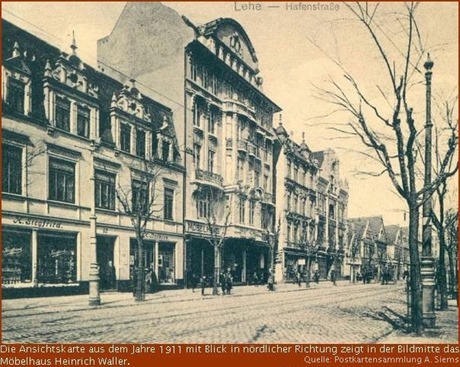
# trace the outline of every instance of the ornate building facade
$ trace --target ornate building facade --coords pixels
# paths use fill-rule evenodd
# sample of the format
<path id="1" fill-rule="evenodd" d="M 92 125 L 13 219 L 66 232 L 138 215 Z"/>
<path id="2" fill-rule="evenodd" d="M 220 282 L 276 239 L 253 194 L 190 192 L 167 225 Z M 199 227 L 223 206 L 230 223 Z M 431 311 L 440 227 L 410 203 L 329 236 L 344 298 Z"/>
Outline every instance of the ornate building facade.
<path id="1" fill-rule="evenodd" d="M 339 159 L 335 151 L 331 149 L 311 153 L 313 157 L 317 161 L 320 171 L 317 183 L 317 199 L 316 240 L 318 248 L 317 255 L 318 270 L 321 278 L 325 278 L 329 277 L 332 270 L 336 271 L 337 275 L 343 276 L 343 269 L 344 247 L 346 241 L 347 223 L 348 193 L 348 185 L 346 180 L 341 179 L 339 166 L 340 164 Z"/>
<path id="2" fill-rule="evenodd" d="M 297 272 L 303 273 L 310 272 L 315 265 L 317 252 L 316 234 L 317 202 L 317 184 L 319 169 L 310 149 L 307 145 L 304 138 L 300 145 L 292 140 L 280 121 L 280 125 L 275 129 L 278 139 L 275 145 L 275 164 L 277 168 L 276 183 L 277 211 L 276 209 L 278 244 L 278 260 L 276 270 L 276 281 L 283 281 L 294 280 Z"/>
<path id="3" fill-rule="evenodd" d="M 202 276 L 213 277 L 215 254 L 212 243 L 224 240 L 219 252 L 218 267 L 231 270 L 235 282 L 247 282 L 254 273 L 266 278 L 270 265 L 273 245 L 273 221 L 275 209 L 273 148 L 276 137 L 273 131 L 273 114 L 280 111 L 279 107 L 264 94 L 255 50 L 243 27 L 233 19 L 221 18 L 202 25 L 196 25 L 160 3 L 128 3 L 111 34 L 98 42 L 98 55 L 102 69 L 108 64 L 124 72 L 137 74 L 137 79 L 154 86 L 167 86 L 160 92 L 170 100 L 179 127 L 178 134 L 184 154 L 184 164 L 187 168 L 184 186 L 184 203 L 186 251 L 186 273 L 190 278 Z M 123 36 L 128 30 L 131 38 L 137 39 L 136 45 L 128 44 Z M 118 55 L 126 52 L 125 46 L 130 49 L 131 59 L 121 59 Z M 147 35 L 153 46 L 148 48 L 142 41 Z M 146 65 L 144 71 L 136 65 Z M 163 79 L 173 75 L 170 82 Z M 147 31 L 141 24 L 149 24 Z M 166 63 L 164 55 L 169 55 Z"/>
<path id="4" fill-rule="evenodd" d="M 65 53 L 3 19 L 2 24 L 3 35 L 2 92 L 3 100 L 2 129 L 3 179 L 2 194 L 2 267 L 4 292 L 30 288 L 45 292 L 51 288 L 65 293 L 87 286 L 91 263 L 98 262 L 101 289 L 130 289 L 133 267 L 137 263 L 136 236 L 131 217 L 117 198 L 124 192 L 129 199 L 126 203 L 133 212 L 136 198 L 151 197 L 158 210 L 149 219 L 143 229 L 144 249 L 141 265 L 155 270 L 161 284 L 181 284 L 183 280 L 183 219 L 182 204 L 184 168 L 176 137 L 172 110 L 139 92 L 134 82 L 121 83 L 90 67 L 79 58 L 74 40 L 69 53 Z M 153 182 L 145 173 L 155 171 L 160 172 Z"/>

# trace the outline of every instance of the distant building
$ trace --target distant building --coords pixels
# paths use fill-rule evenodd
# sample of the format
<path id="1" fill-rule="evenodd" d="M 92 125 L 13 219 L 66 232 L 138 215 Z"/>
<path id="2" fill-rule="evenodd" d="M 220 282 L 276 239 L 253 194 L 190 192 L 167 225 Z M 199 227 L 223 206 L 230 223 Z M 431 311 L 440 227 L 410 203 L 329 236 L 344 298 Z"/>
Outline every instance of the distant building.
<path id="1" fill-rule="evenodd" d="M 316 239 L 318 248 L 317 256 L 318 268 L 321 277 L 326 278 L 330 275 L 330 271 L 335 269 L 339 276 L 343 276 L 343 270 L 344 246 L 346 242 L 348 200 L 348 185 L 346 180 L 341 179 L 339 165 L 340 165 L 339 158 L 333 149 L 327 149 L 323 151 L 313 152 L 312 156 L 318 163 L 320 169 L 316 187 L 317 195 L 317 217 L 316 221 L 317 229 Z"/>
<path id="2" fill-rule="evenodd" d="M 407 239 L 404 238 L 404 232 L 402 228 L 398 225 L 388 225 L 390 226 L 385 226 L 385 230 L 388 242 L 387 252 L 388 256 L 388 261 L 391 266 L 394 270 L 394 275 L 397 280 L 401 279 L 403 275 L 405 268 L 407 259 L 405 259 L 404 252 L 405 245 L 407 248 Z"/>
<path id="3" fill-rule="evenodd" d="M 131 289 L 133 266 L 137 263 L 136 236 L 131 220 L 117 202 L 116 191 L 121 188 L 134 195 L 155 195 L 158 207 L 153 218 L 146 225 L 142 266 L 155 269 L 160 283 L 181 285 L 183 278 L 183 163 L 175 133 L 174 116 L 171 109 L 155 101 L 139 91 L 133 82 L 121 83 L 90 67 L 78 57 L 76 42 L 72 43 L 70 53 L 63 52 L 7 21 L 2 19 L 2 103 L 2 168 L 2 285 L 10 291 L 33 287 L 35 293 L 46 292 L 68 293 L 87 287 L 90 265 L 94 252 L 91 243 L 93 233 L 90 225 L 93 209 L 96 217 L 96 257 L 100 270 L 100 288 L 125 290 Z M 154 187 L 145 184 L 141 167 L 159 167 L 162 171 Z"/>
<path id="4" fill-rule="evenodd" d="M 278 245 L 279 261 L 277 265 L 276 280 L 294 280 L 298 271 L 303 272 L 310 271 L 315 264 L 317 252 L 316 235 L 316 201 L 317 195 L 316 191 L 319 169 L 310 149 L 307 145 L 304 137 L 301 144 L 294 142 L 280 122 L 280 125 L 275 129 L 278 139 L 275 144 L 276 170 L 276 189 L 277 207 L 276 216 L 278 235 Z"/>
<path id="5" fill-rule="evenodd" d="M 359 248 L 359 256 L 361 260 L 361 266 L 360 270 L 361 274 L 370 274 L 373 278 L 378 279 L 382 270 L 390 264 L 389 258 L 387 250 L 388 246 L 388 241 L 382 216 L 376 216 L 374 217 L 365 217 L 348 219 L 349 223 L 349 227 L 354 233 L 355 238 L 353 244 L 357 244 Z"/>
<path id="6" fill-rule="evenodd" d="M 212 238 L 208 224 L 210 217 L 216 217 L 222 233 L 227 233 L 219 262 L 220 268 L 231 269 L 235 282 L 248 282 L 255 272 L 259 278 L 266 278 L 272 261 L 273 227 L 275 209 L 273 147 L 276 137 L 273 131 L 273 115 L 281 110 L 263 91 L 256 52 L 247 33 L 239 23 L 229 18 L 220 18 L 204 24 L 197 25 L 161 3 L 144 2 L 127 3 L 110 35 L 98 42 L 98 57 L 101 68 L 119 78 L 124 77 L 113 71 L 109 65 L 159 90 L 159 99 L 171 106 L 175 117 L 180 145 L 184 153 L 184 164 L 187 169 L 184 186 L 184 203 L 186 250 L 186 271 L 187 276 L 213 276 L 214 251 L 208 240 Z M 232 210 L 227 227 L 225 223 L 226 210 Z M 219 205 L 214 213 L 217 200 Z"/>

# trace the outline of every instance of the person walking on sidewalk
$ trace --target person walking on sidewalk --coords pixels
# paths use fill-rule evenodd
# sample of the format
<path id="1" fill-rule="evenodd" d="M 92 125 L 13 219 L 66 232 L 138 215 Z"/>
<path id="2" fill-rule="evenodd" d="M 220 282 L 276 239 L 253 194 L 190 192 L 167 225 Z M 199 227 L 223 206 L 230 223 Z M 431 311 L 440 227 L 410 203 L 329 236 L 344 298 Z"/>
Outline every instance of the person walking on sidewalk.
<path id="1" fill-rule="evenodd" d="M 334 285 L 336 286 L 337 275 L 335 270 L 332 270 L 331 273 L 331 280 L 333 284 Z"/>
<path id="2" fill-rule="evenodd" d="M 202 276 L 200 280 L 201 291 L 201 295 L 205 295 L 206 280 L 206 276 Z"/>

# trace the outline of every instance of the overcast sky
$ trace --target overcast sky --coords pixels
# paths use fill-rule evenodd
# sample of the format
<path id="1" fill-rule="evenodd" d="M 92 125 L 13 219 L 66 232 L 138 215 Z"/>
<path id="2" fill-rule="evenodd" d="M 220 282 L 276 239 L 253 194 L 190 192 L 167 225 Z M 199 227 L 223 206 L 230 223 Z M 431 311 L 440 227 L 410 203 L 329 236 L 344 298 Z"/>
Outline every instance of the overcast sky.
<path id="1" fill-rule="evenodd" d="M 294 139 L 300 142 L 302 132 L 306 133 L 307 143 L 313 151 L 333 147 L 341 157 L 341 176 L 347 178 L 350 186 L 349 217 L 376 215 L 383 215 L 386 224 L 409 225 L 404 220 L 404 205 L 394 192 L 387 176 L 377 178 L 363 177 L 356 174 L 356 170 L 378 170 L 373 163 L 362 159 L 349 148 L 360 149 L 359 141 L 340 138 L 338 133 L 331 131 L 328 124 L 345 121 L 350 117 L 340 113 L 330 114 L 334 109 L 331 105 L 320 101 L 315 86 L 326 87 L 329 78 L 343 82 L 343 73 L 330 59 L 337 59 L 358 80 L 365 91 L 370 93 L 379 106 L 381 102 L 376 94 L 375 83 L 385 87 L 386 77 L 382 63 L 369 37 L 342 3 L 335 3 L 331 9 L 309 10 L 287 10 L 284 2 L 262 3 L 263 9 L 259 11 L 243 11 L 241 5 L 232 2 L 218 3 L 169 2 L 165 3 L 186 16 L 197 25 L 221 17 L 231 17 L 238 21 L 246 30 L 255 48 L 264 82 L 264 90 L 270 98 L 283 108 L 283 121 L 288 131 L 294 131 Z M 96 40 L 110 33 L 125 4 L 121 2 L 108 3 L 88 2 L 77 3 L 65 2 L 2 2 L 3 17 L 28 30 L 62 49 L 69 51 L 72 31 L 75 31 L 80 58 L 92 65 L 96 64 Z M 457 94 L 458 68 L 458 3 L 420 3 L 417 12 L 417 20 L 422 41 L 435 63 L 433 71 L 433 93 L 438 99 Z M 404 46 L 405 36 L 397 22 L 404 22 L 402 3 L 381 4 L 377 13 L 393 21 L 380 25 L 388 36 L 384 41 L 389 53 L 397 59 Z M 422 125 L 424 119 L 423 74 L 413 76 L 415 84 L 411 91 L 415 117 Z M 316 47 L 307 39 L 315 39 Z"/>

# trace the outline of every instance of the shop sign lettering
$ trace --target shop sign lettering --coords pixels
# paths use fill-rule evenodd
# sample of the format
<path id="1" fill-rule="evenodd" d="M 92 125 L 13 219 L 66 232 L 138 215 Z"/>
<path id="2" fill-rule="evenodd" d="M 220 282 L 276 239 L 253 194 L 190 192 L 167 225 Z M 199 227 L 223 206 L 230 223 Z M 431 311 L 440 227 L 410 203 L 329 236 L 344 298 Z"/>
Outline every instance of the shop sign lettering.
<path id="1" fill-rule="evenodd" d="M 145 234 L 145 238 L 147 239 L 162 240 L 169 240 L 169 237 L 167 235 L 161 234 L 157 234 L 148 232 Z"/>
<path id="2" fill-rule="evenodd" d="M 62 223 L 58 221 L 49 220 L 45 219 L 35 219 L 20 217 L 18 216 L 13 219 L 13 223 L 15 224 L 24 225 L 42 228 L 55 228 L 59 229 L 63 228 Z"/>

